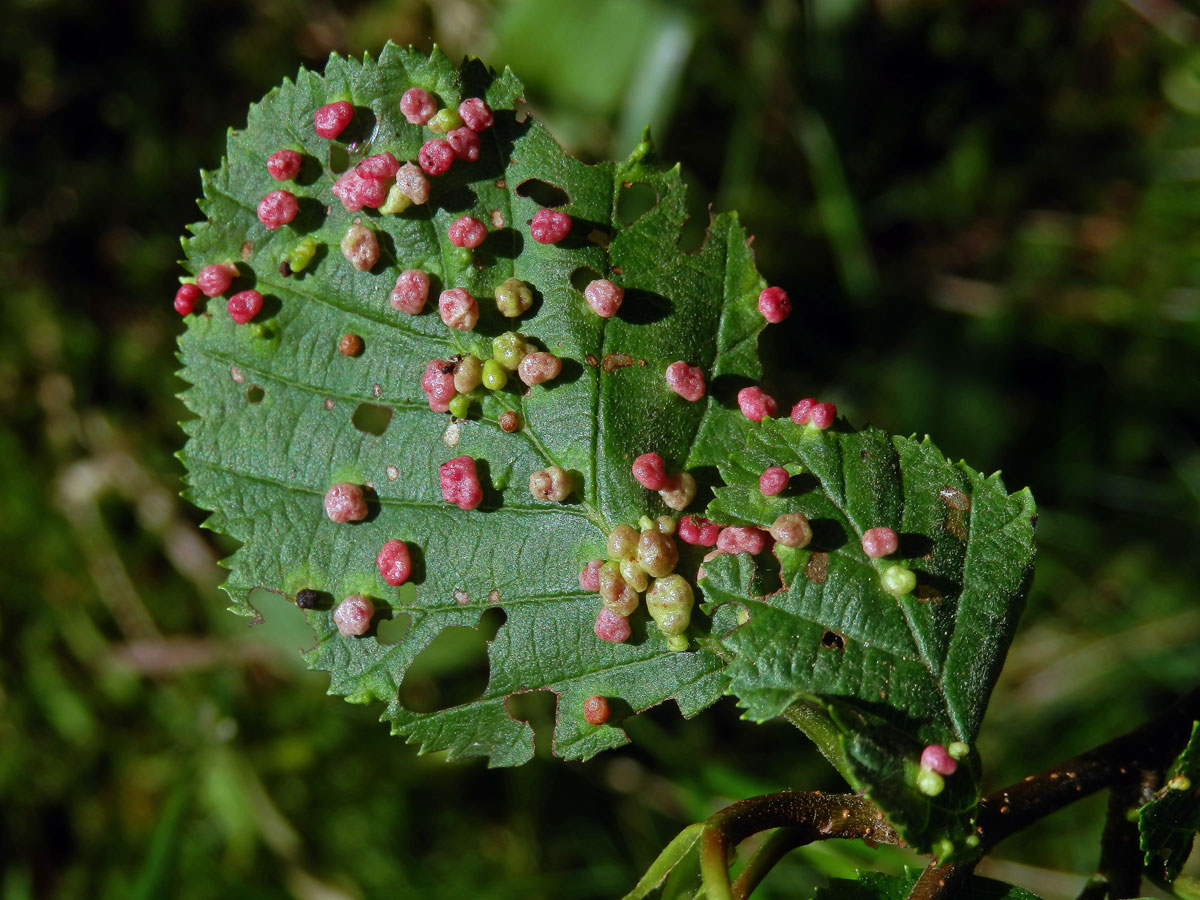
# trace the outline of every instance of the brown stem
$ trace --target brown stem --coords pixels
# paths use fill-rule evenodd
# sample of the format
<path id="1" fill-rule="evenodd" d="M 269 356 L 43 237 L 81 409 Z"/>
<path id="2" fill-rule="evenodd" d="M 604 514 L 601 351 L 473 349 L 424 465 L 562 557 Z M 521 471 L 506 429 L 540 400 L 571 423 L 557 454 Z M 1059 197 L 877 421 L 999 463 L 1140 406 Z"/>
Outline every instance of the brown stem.
<path id="1" fill-rule="evenodd" d="M 980 803 L 977 830 L 980 837 L 979 856 L 985 855 L 1004 839 L 1041 819 L 1102 788 L 1130 782 L 1139 783 L 1143 773 L 1162 773 L 1187 742 L 1194 721 L 1200 718 L 1200 691 L 1199 687 L 1186 695 L 1154 719 L 1135 730 L 992 794 Z M 974 868 L 975 861 L 944 866 L 929 865 L 909 894 L 909 900 L 949 900 Z"/>
<path id="2" fill-rule="evenodd" d="M 809 843 L 830 838 L 864 838 L 887 843 L 899 843 L 899 838 L 880 810 L 864 797 L 852 794 L 828 794 L 785 791 L 746 799 L 720 810 L 707 820 L 701 848 L 701 861 L 706 887 L 717 897 L 746 896 L 736 893 L 730 882 L 727 862 L 730 849 L 754 834 L 777 828 L 787 828 L 791 845 L 768 862 L 766 857 L 752 869 L 747 881 L 754 879 L 751 890 L 787 850 Z"/>

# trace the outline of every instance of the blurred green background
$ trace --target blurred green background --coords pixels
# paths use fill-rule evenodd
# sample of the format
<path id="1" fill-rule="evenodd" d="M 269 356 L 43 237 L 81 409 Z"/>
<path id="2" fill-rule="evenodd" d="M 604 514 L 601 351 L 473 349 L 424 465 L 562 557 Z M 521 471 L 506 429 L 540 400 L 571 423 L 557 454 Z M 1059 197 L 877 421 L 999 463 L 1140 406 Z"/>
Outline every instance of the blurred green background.
<path id="1" fill-rule="evenodd" d="M 787 287 L 799 312 L 764 338 L 771 385 L 784 397 L 829 397 L 855 422 L 932 435 L 949 455 L 1033 488 L 1041 509 L 1037 574 L 1030 607 L 980 738 L 993 787 L 1124 731 L 1198 679 L 1200 651 L 1200 18 L 1173 0 L 982 2 L 867 0 L 652 2 L 645 0 L 267 0 L 254 4 L 212 0 L 8 0 L 0 30 L 0 635 L 0 898 L 600 898 L 620 896 L 678 828 L 739 797 L 788 787 L 838 789 L 834 774 L 788 726 L 742 724 L 730 700 L 689 723 L 671 705 L 631 720 L 632 748 L 579 765 L 548 758 L 549 705 L 528 697 L 515 709 L 539 729 L 539 759 L 512 772 L 418 756 L 375 721 L 378 712 L 324 696 L 325 677 L 302 670 L 305 628 L 286 602 L 265 594 L 260 628 L 225 613 L 216 560 L 230 551 L 176 495 L 180 487 L 174 342 L 181 325 L 171 308 L 183 225 L 197 218 L 198 168 L 218 165 L 226 127 L 244 124 L 247 105 L 302 64 L 320 68 L 329 52 L 377 52 L 386 39 L 509 65 L 526 81 L 529 104 L 568 148 L 590 160 L 625 155 L 650 121 L 664 159 L 682 161 L 695 217 L 684 243 L 701 239 L 707 206 L 740 209 L 767 279 Z M 1100 796 L 1003 845 L 987 871 L 1053 897 L 1072 897 L 1096 862 Z M 813 882 L 861 864 L 895 871 L 905 857 L 856 845 L 819 847 L 790 856 L 757 896 L 806 898 Z M 405 685 L 428 704 L 482 686 L 481 646 L 437 642 Z M 468 660 L 468 676 L 438 678 Z"/>

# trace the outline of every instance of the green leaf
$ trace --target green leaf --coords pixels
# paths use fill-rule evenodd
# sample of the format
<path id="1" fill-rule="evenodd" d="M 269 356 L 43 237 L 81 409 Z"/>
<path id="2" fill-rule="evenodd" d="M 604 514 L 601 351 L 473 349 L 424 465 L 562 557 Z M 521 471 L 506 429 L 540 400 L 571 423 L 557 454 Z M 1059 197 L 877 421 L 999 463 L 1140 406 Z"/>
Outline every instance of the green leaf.
<path id="1" fill-rule="evenodd" d="M 1166 774 L 1167 782 L 1159 794 L 1139 811 L 1140 846 L 1145 853 L 1145 865 L 1155 876 L 1170 882 L 1176 881 L 1189 856 L 1197 833 L 1200 829 L 1200 721 L 1193 728 L 1188 744 Z"/>
<path id="2" fill-rule="evenodd" d="M 873 872 L 861 872 L 856 880 L 842 879 L 833 879 L 828 888 L 818 889 L 814 900 L 904 900 L 920 875 L 920 870 L 907 870 L 905 876 L 894 876 Z M 972 876 L 954 896 L 963 900 L 1038 900 L 1037 896 L 1023 888 L 981 876 Z"/>
<path id="3" fill-rule="evenodd" d="M 680 358 L 702 367 L 710 381 L 720 375 L 758 377 L 756 295 L 762 287 L 744 231 L 732 214 L 714 217 L 702 248 L 685 254 L 676 246 L 686 207 L 679 171 L 654 164 L 648 140 L 625 162 L 589 166 L 567 157 L 542 126 L 513 112 L 522 87 L 511 73 L 495 74 L 473 60 L 459 71 L 437 50 L 430 58 L 389 45 L 377 61 L 331 58 L 323 76 L 304 71 L 251 107 L 246 128 L 230 132 L 222 167 L 203 176 L 203 215 L 185 244 L 187 272 L 231 259 L 240 267 L 234 291 L 253 286 L 265 296 L 264 310 L 250 325 L 235 325 L 219 296 L 198 307 L 180 341 L 185 404 L 196 417 L 185 423 L 188 498 L 213 513 L 206 525 L 239 541 L 225 586 L 236 612 L 256 616 L 248 596 L 258 587 L 292 596 L 305 587 L 320 591 L 326 607 L 306 613 L 318 639 L 307 660 L 332 675 L 330 690 L 353 702 L 384 701 L 391 728 L 426 751 L 446 750 L 450 756 L 486 756 L 493 765 L 520 764 L 533 754 L 531 728 L 509 715 L 505 700 L 514 693 L 547 688 L 559 697 L 554 750 L 563 757 L 584 758 L 627 741 L 619 719 L 672 697 L 687 716 L 712 703 L 724 690 L 723 662 L 713 641 L 673 654 L 640 613 L 628 644 L 606 645 L 592 634 L 599 599 L 581 590 L 576 576 L 587 559 L 601 555 L 610 528 L 666 509 L 631 478 L 630 459 L 653 448 L 677 472 L 687 459 L 709 401 L 690 404 L 667 389 L 663 369 Z M 386 150 L 411 161 L 431 134 L 400 115 L 399 97 L 413 85 L 432 91 L 447 108 L 470 96 L 484 96 L 496 113 L 495 127 L 482 133 L 482 157 L 433 180 L 430 202 L 392 215 L 347 212 L 329 193 L 336 176 L 363 157 Z M 430 411 L 418 384 L 428 361 L 467 352 L 486 357 L 491 338 L 513 328 L 563 359 L 562 377 L 529 390 L 486 393 L 462 424 Z M 420 651 L 448 626 L 476 627 L 485 611 L 499 607 L 507 618 L 487 650 L 491 676 L 480 698 L 448 709 L 418 714 L 399 700 L 404 676 Z M 352 592 L 373 597 L 381 619 L 409 616 L 412 627 L 396 644 L 338 633 L 328 607 Z M 462 454 L 478 460 L 486 491 L 483 506 L 466 513 L 443 502 L 438 465 Z M 527 224 L 539 207 L 536 180 L 564 192 L 576 228 L 559 246 L 531 241 Z M 372 514 L 360 524 L 334 524 L 323 514 L 322 495 L 341 480 L 371 489 Z M 389 294 L 398 273 L 410 267 L 429 271 L 436 286 L 427 312 L 410 317 L 390 309 Z M 436 288 L 462 287 L 480 300 L 481 322 L 472 334 L 447 329 L 436 313 Z M 343 258 L 338 243 L 351 223 L 360 219 L 380 235 L 381 261 L 370 272 L 357 272 Z M 414 587 L 390 588 L 376 572 L 375 556 L 386 539 L 407 541 L 416 558 Z M 527 489 L 529 474 L 554 463 L 576 474 L 580 489 L 563 505 L 535 501 Z M 512 276 L 533 284 L 538 300 L 516 324 L 500 317 L 491 299 L 495 287 Z M 290 224 L 270 232 L 255 217 L 258 199 L 282 186 L 298 195 L 301 214 Z M 579 289 L 596 276 L 611 278 L 627 291 L 620 315 L 603 321 L 586 306 Z M 447 239 L 448 224 L 466 213 L 492 225 L 487 242 L 468 260 Z M 356 119 L 336 141 L 314 133 L 313 110 L 340 98 L 353 102 Z M 268 154 L 290 145 L 306 156 L 298 182 L 281 185 L 264 168 Z M 281 261 L 306 236 L 320 244 L 313 262 L 300 274 L 281 275 Z M 613 722 L 593 727 L 582 719 L 583 701 L 595 693 L 613 700 Z M 633 222 L 622 219 L 624 185 L 645 185 L 653 201 Z M 346 332 L 360 335 L 366 347 L 357 358 L 338 354 L 338 338 Z M 508 409 L 520 412 L 523 429 L 508 435 L 497 422 Z"/>
<path id="4" fill-rule="evenodd" d="M 746 608 L 750 619 L 724 641 L 737 656 L 729 669 L 730 689 L 754 721 L 780 716 L 798 700 L 824 709 L 839 738 L 845 772 L 881 806 L 911 844 L 949 858 L 971 853 L 978 766 L 972 754 L 934 798 L 916 790 L 920 754 L 925 745 L 973 741 L 1022 609 L 1032 567 L 1034 507 L 1027 490 L 1009 496 L 998 475 L 987 477 L 945 459 L 931 442 L 889 436 L 873 427 L 854 432 L 840 423 L 828 432 L 778 419 L 756 424 L 723 411 L 713 413 L 695 455 L 715 458 L 740 435 L 739 449 L 718 466 L 726 486 L 717 488 L 707 514 L 718 521 L 769 527 L 781 513 L 803 512 L 815 535 L 805 549 L 776 546 L 777 575 L 745 557 L 721 557 L 708 564 L 702 586 L 710 610 L 726 602 Z M 901 538 L 898 552 L 883 559 L 868 559 L 861 546 L 863 532 L 878 526 L 892 527 Z M 881 573 L 898 563 L 917 574 L 916 592 L 896 598 L 881 587 Z M 788 490 L 776 497 L 763 497 L 758 484 L 760 472 L 776 464 L 793 474 Z"/>
<path id="5" fill-rule="evenodd" d="M 686 826 L 662 851 L 635 886 L 622 900 L 642 900 L 659 887 L 674 872 L 682 868 L 687 870 L 687 874 L 693 882 L 699 879 L 699 855 L 698 850 L 706 825 L 701 822 Z M 690 883 L 685 892 L 690 895 L 694 888 Z"/>

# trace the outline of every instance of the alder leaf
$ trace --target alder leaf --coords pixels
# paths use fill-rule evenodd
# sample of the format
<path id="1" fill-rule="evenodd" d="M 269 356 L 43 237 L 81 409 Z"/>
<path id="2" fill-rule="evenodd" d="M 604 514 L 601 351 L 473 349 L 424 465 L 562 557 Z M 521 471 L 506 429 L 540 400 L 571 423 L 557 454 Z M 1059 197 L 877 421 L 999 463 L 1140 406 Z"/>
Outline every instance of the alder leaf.
<path id="1" fill-rule="evenodd" d="M 1145 866 L 1157 877 L 1173 883 L 1178 877 L 1191 852 L 1197 833 L 1200 829 L 1200 721 L 1193 728 L 1188 744 L 1166 774 L 1166 785 L 1155 798 L 1140 809 L 1139 814 L 1140 847 L 1145 853 Z"/>
<path id="2" fill-rule="evenodd" d="M 762 721 L 779 715 L 799 700 L 823 710 L 835 733 L 851 785 L 867 792 L 915 847 L 952 859 L 971 853 L 979 768 L 972 752 L 934 797 L 916 789 L 922 749 L 928 744 L 972 743 L 1022 609 L 1032 569 L 1035 510 L 1028 490 L 1009 495 L 998 475 L 985 477 L 962 463 L 950 463 L 930 441 L 890 436 L 874 427 L 855 431 L 840 422 L 828 431 L 782 419 L 752 423 L 725 410 L 713 410 L 694 456 L 726 455 L 718 470 L 726 486 L 718 487 L 707 514 L 717 521 L 768 528 L 780 514 L 802 512 L 811 524 L 813 540 L 803 548 L 776 547 L 755 566 L 747 555 L 723 556 L 707 564 L 701 585 L 710 611 L 724 603 L 744 607 L 750 618 L 723 641 L 736 658 L 728 669 L 730 687 L 751 720 Z M 881 559 L 869 559 L 862 547 L 863 532 L 884 525 L 899 535 L 899 550 Z M 898 597 L 885 591 L 880 576 L 894 564 L 915 572 L 916 590 Z M 769 466 L 784 466 L 792 476 L 787 489 L 776 497 L 763 496 L 758 477 Z"/>
<path id="3" fill-rule="evenodd" d="M 217 171 L 203 174 L 204 217 L 184 242 L 187 272 L 231 260 L 240 272 L 230 292 L 254 287 L 266 298 L 262 312 L 248 326 L 233 323 L 220 296 L 198 307 L 180 341 L 185 404 L 195 417 L 185 423 L 188 498 L 213 514 L 205 524 L 240 541 L 225 586 L 236 612 L 256 616 L 249 594 L 258 587 L 294 598 L 302 588 L 318 591 L 323 606 L 306 614 L 318 638 L 308 662 L 331 673 L 331 691 L 353 702 L 383 701 L 391 728 L 426 751 L 446 750 L 449 756 L 486 756 L 493 765 L 520 764 L 533 755 L 531 727 L 509 715 L 511 695 L 544 688 L 558 695 L 555 751 L 579 759 L 626 742 L 620 719 L 671 698 L 690 716 L 722 695 L 724 664 L 697 615 L 688 652 L 673 653 L 641 612 L 625 645 L 604 644 L 592 632 L 600 600 L 579 587 L 578 572 L 589 558 L 601 556 L 611 527 L 668 511 L 630 475 L 631 458 L 653 448 L 677 472 L 688 456 L 708 403 L 685 401 L 665 385 L 664 367 L 680 359 L 701 367 L 708 378 L 760 376 L 755 337 L 765 323 L 755 304 L 762 286 L 745 233 L 732 214 L 714 217 L 702 248 L 685 254 L 677 244 L 686 209 L 679 169 L 657 165 L 646 139 L 626 162 L 584 165 L 566 155 L 541 125 L 514 112 L 522 87 L 508 70 L 499 75 L 471 60 L 459 71 L 436 49 L 430 58 L 389 44 L 377 61 L 331 58 L 323 76 L 304 71 L 250 108 L 247 127 L 229 133 L 227 157 Z M 496 113 L 477 162 L 458 161 L 433 183 L 429 203 L 394 214 L 346 211 L 330 192 L 336 177 L 364 157 L 385 151 L 411 161 L 432 133 L 401 115 L 399 98 L 411 86 L 423 87 L 453 110 L 464 97 L 482 96 Z M 428 361 L 469 353 L 490 357 L 490 339 L 511 328 L 563 359 L 561 377 L 527 391 L 514 376 L 505 390 L 484 393 L 461 424 L 430 410 L 419 384 Z M 506 617 L 488 648 L 490 676 L 481 697 L 450 708 L 420 713 L 401 702 L 401 685 L 416 656 L 445 628 L 474 626 L 494 607 Z M 362 637 L 344 637 L 333 625 L 330 606 L 351 593 L 372 597 L 380 621 L 408 616 L 411 628 L 397 643 L 382 643 L 375 628 Z M 438 465 L 463 454 L 477 461 L 486 493 L 481 507 L 464 512 L 442 500 Z M 335 524 L 323 513 L 323 494 L 339 481 L 367 485 L 371 514 L 359 524 Z M 412 317 L 391 309 L 388 296 L 399 273 L 412 267 L 428 272 L 435 286 L 427 311 Z M 473 333 L 451 330 L 437 316 L 437 289 L 465 288 L 480 301 L 481 319 Z M 358 219 L 379 234 L 381 261 L 368 272 L 356 272 L 338 250 L 342 235 Z M 412 584 L 390 588 L 376 571 L 375 556 L 387 539 L 404 540 L 416 557 Z M 527 487 L 531 473 L 554 463 L 574 473 L 578 487 L 565 504 L 534 501 Z M 541 204 L 557 204 L 574 219 L 571 235 L 557 246 L 534 242 L 527 225 Z M 494 288 L 512 276 L 534 286 L 535 306 L 516 323 L 500 316 L 492 299 Z M 255 216 L 259 199 L 279 187 L 296 193 L 301 211 L 294 221 L 271 232 Z M 601 276 L 625 287 L 625 301 L 617 317 L 602 320 L 586 305 L 580 289 Z M 334 141 L 313 130 L 315 109 L 345 98 L 355 107 L 352 124 Z M 491 233 L 473 255 L 450 245 L 446 229 L 463 214 L 481 219 Z M 302 152 L 305 162 L 295 182 L 275 182 L 264 167 L 268 155 L 287 146 Z M 596 693 L 610 698 L 613 719 L 598 727 L 583 721 L 583 701 Z M 297 273 L 280 264 L 306 236 L 319 244 L 311 265 Z M 358 334 L 365 346 L 358 356 L 342 356 L 336 347 L 345 333 Z M 518 411 L 524 426 L 509 435 L 497 425 L 505 411 Z"/>

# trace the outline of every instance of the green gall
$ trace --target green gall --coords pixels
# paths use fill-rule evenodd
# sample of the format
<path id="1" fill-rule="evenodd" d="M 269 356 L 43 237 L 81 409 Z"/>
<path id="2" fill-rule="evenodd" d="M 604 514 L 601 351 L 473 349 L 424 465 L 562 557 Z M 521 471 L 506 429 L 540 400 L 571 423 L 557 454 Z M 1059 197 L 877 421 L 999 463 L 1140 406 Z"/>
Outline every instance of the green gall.
<path id="1" fill-rule="evenodd" d="M 637 549 L 637 557 L 642 569 L 650 575 L 659 578 L 670 575 L 678 562 L 678 551 L 673 538 L 669 535 L 664 535 L 656 529 L 643 531 L 638 538 Z"/>
<path id="2" fill-rule="evenodd" d="M 498 311 L 504 316 L 510 318 L 516 318 L 530 309 L 533 301 L 532 291 L 526 283 L 512 276 L 495 289 L 495 298 Z"/>
<path id="3" fill-rule="evenodd" d="M 505 332 L 492 340 L 492 355 L 497 364 L 509 371 L 515 371 L 524 357 L 528 352 L 528 345 L 523 335 L 515 332 Z"/>
<path id="4" fill-rule="evenodd" d="M 917 583 L 915 574 L 909 569 L 901 565 L 893 565 L 883 572 L 880 578 L 882 588 L 888 593 L 898 597 L 910 594 L 915 588 Z"/>
<path id="5" fill-rule="evenodd" d="M 947 838 L 943 838 L 937 842 L 933 849 L 937 859 L 941 862 L 946 860 L 952 857 L 955 851 L 955 847 L 952 841 Z"/>
<path id="6" fill-rule="evenodd" d="M 443 135 L 462 126 L 462 121 L 457 112 L 447 107 L 440 110 L 427 122 L 427 127 L 432 131 L 437 134 Z"/>
<path id="7" fill-rule="evenodd" d="M 946 748 L 947 754 L 952 758 L 957 760 L 962 759 L 969 755 L 970 749 L 969 744 L 959 741 L 947 743 Z"/>
<path id="8" fill-rule="evenodd" d="M 457 249 L 456 254 L 459 264 L 464 267 L 468 266 L 474 261 L 474 254 L 472 249 L 464 247 Z"/>
<path id="9" fill-rule="evenodd" d="M 663 515 L 654 520 L 654 526 L 661 534 L 671 536 L 675 534 L 677 526 L 676 520 L 672 517 L 668 515 Z"/>
<path id="10" fill-rule="evenodd" d="M 607 550 L 610 558 L 618 560 L 632 557 L 636 553 L 638 542 L 638 532 L 628 525 L 623 524 L 615 527 L 610 533 L 607 540 Z"/>
<path id="11" fill-rule="evenodd" d="M 688 640 L 685 635 L 669 635 L 666 642 L 668 649 L 674 652 L 685 652 L 688 648 Z"/>
<path id="12" fill-rule="evenodd" d="M 940 795 L 945 787 L 944 777 L 929 769 L 921 768 L 917 776 L 916 783 L 917 790 L 921 793 L 927 796 L 934 797 Z"/>
<path id="13" fill-rule="evenodd" d="M 638 524 L 638 529 L 642 531 L 648 530 L 656 527 L 653 519 L 647 515 L 644 514 L 639 517 Z"/>
<path id="14" fill-rule="evenodd" d="M 460 394 L 466 394 L 479 387 L 482 382 L 483 362 L 477 357 L 469 354 L 456 364 L 454 370 L 454 388 Z"/>
<path id="15" fill-rule="evenodd" d="M 669 575 L 665 577 L 655 579 L 646 593 L 647 610 L 658 626 L 659 630 L 666 635 L 681 635 L 688 627 L 694 602 L 694 595 L 690 585 L 681 575 Z"/>
<path id="16" fill-rule="evenodd" d="M 474 399 L 466 394 L 458 393 L 448 403 L 448 410 L 451 416 L 460 419 L 467 419 L 473 400 Z"/>
<path id="17" fill-rule="evenodd" d="M 317 242 L 312 237 L 306 237 L 300 241 L 289 250 L 286 259 L 289 268 L 294 274 L 303 271 L 310 263 L 314 257 L 318 246 Z"/>
<path id="18" fill-rule="evenodd" d="M 390 188 L 384 201 L 378 209 L 381 214 L 399 214 L 408 208 L 413 202 L 402 186 L 398 183 L 394 183 Z"/>
<path id="19" fill-rule="evenodd" d="M 622 559 L 619 563 L 620 572 L 627 585 L 637 591 L 642 592 L 646 590 L 649 584 L 649 577 L 645 571 L 635 559 Z"/>
<path id="20" fill-rule="evenodd" d="M 508 380 L 508 372 L 494 359 L 488 359 L 482 363 L 481 377 L 483 386 L 491 391 L 497 391 L 504 388 Z"/>
<path id="21" fill-rule="evenodd" d="M 964 840 L 964 844 L 969 848 L 974 848 L 978 847 L 980 840 L 978 834 L 970 834 Z"/>
<path id="22" fill-rule="evenodd" d="M 744 606 L 739 608 L 737 615 L 737 625 L 741 626 L 750 621 L 750 614 L 748 609 Z"/>
<path id="23" fill-rule="evenodd" d="M 1172 790 L 1181 791 L 1187 791 L 1191 789 L 1192 784 L 1190 778 L 1182 774 L 1177 774 L 1168 781 L 1167 787 Z"/>

